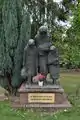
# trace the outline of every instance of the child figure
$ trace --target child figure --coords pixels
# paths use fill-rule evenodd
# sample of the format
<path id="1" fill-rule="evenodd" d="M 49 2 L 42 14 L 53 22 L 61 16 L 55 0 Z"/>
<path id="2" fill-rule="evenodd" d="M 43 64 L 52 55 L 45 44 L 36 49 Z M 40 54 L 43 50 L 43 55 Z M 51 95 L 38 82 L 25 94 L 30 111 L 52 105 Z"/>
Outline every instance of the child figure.
<path id="1" fill-rule="evenodd" d="M 48 66 L 49 72 L 53 81 L 53 84 L 56 84 L 56 81 L 59 77 L 59 71 L 60 73 L 59 69 L 60 71 L 59 64 L 59 57 L 57 49 L 55 46 L 51 46 L 50 49 L 50 51 L 48 55 Z"/>
<path id="2" fill-rule="evenodd" d="M 37 50 L 35 45 L 35 41 L 32 39 L 31 38 L 28 42 L 28 43 L 24 49 L 24 53 L 23 64 L 23 68 L 21 72 L 21 76 L 25 79 L 27 80 L 27 84 L 31 84 L 32 82 L 33 75 L 34 77 L 37 73 Z"/>

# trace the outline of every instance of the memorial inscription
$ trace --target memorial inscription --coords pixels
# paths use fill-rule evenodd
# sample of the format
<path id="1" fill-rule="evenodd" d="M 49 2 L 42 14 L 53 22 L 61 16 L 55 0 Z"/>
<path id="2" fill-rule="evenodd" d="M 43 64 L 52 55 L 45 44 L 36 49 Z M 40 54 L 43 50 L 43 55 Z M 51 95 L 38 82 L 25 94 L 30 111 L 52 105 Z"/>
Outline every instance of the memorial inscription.
<path id="1" fill-rule="evenodd" d="M 55 94 L 53 93 L 28 93 L 28 103 L 54 103 L 55 101 Z"/>

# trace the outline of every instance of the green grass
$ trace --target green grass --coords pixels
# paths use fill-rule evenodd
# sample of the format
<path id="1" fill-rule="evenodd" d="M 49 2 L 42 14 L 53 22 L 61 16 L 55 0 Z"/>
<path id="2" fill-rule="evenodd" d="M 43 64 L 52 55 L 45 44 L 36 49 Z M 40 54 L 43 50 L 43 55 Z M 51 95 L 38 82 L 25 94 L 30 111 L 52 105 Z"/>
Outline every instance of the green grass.
<path id="1" fill-rule="evenodd" d="M 61 111 L 54 114 L 55 113 L 51 113 L 39 112 L 38 111 L 34 112 L 31 110 L 15 110 L 11 108 L 9 102 L 0 102 L 0 120 L 80 120 L 80 75 L 78 74 L 61 74 L 60 80 L 61 78 L 61 84 L 65 90 L 65 91 L 67 94 L 69 99 L 73 106 L 72 108 L 66 111 Z"/>

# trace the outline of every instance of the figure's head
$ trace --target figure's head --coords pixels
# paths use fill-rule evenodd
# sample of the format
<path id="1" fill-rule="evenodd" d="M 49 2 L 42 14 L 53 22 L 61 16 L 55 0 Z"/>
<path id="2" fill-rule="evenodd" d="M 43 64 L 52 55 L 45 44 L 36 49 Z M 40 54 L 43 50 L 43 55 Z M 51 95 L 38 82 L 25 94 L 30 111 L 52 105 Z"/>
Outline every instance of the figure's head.
<path id="1" fill-rule="evenodd" d="M 28 43 L 29 47 L 31 45 L 35 45 L 35 41 L 33 39 L 29 39 Z"/>
<path id="2" fill-rule="evenodd" d="M 41 35 L 46 35 L 48 31 L 48 30 L 47 26 L 41 26 L 39 29 L 40 36 Z"/>

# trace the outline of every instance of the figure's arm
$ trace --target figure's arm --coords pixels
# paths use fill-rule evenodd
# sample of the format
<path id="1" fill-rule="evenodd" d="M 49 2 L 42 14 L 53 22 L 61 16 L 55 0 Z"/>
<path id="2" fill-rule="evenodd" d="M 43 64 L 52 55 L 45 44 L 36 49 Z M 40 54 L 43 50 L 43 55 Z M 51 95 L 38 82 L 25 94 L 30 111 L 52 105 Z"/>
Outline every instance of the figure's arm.
<path id="1" fill-rule="evenodd" d="M 39 49 L 45 51 L 49 51 L 52 44 L 50 43 L 52 42 L 47 42 L 41 45 L 39 45 Z"/>
<path id="2" fill-rule="evenodd" d="M 59 65 L 59 53 L 57 48 L 56 47 L 55 54 L 55 59 L 54 64 Z"/>
<path id="3" fill-rule="evenodd" d="M 36 48 L 37 46 L 37 35 L 38 37 L 37 33 L 36 36 L 34 37 Z"/>
<path id="4" fill-rule="evenodd" d="M 27 45 L 24 49 L 23 61 L 23 68 L 25 65 L 26 61 L 27 49 L 28 46 Z"/>

